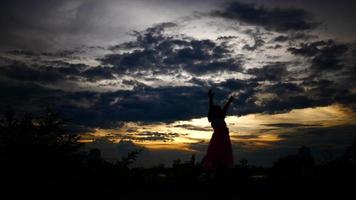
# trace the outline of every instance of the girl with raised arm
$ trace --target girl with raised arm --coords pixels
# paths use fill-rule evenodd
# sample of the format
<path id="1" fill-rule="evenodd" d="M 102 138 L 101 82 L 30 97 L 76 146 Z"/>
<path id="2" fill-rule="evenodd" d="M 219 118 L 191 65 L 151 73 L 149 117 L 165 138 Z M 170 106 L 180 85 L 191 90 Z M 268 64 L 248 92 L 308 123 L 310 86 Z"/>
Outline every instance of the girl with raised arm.
<path id="1" fill-rule="evenodd" d="M 229 135 L 229 131 L 226 124 L 224 120 L 226 115 L 227 110 L 229 106 L 232 102 L 235 99 L 231 96 L 222 109 L 219 105 L 214 105 L 213 98 L 214 95 L 211 89 L 208 93 L 209 102 L 209 106 L 208 119 L 212 126 L 214 130 L 213 134 L 208 147 L 207 153 L 203 160 L 203 165 L 206 169 L 215 170 L 227 169 L 233 166 L 233 160 L 231 143 Z"/>

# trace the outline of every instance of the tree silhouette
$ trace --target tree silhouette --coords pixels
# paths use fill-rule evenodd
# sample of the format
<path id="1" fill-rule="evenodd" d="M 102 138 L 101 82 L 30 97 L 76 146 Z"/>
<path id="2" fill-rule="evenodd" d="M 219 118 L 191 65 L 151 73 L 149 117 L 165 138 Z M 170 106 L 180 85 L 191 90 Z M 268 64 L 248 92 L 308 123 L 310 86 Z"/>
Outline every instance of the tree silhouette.
<path id="1" fill-rule="evenodd" d="M 67 120 L 61 119 L 58 113 L 50 109 L 46 109 L 41 116 L 35 117 L 27 113 L 21 116 L 17 115 L 12 110 L 8 110 L 0 121 L 0 153 L 1 161 L 6 165 L 2 165 L 1 174 L 6 178 L 5 183 L 9 189 L 11 195 L 18 193 L 18 190 L 26 190 L 25 185 L 36 185 L 40 188 L 54 182 L 70 182 L 69 178 L 73 178 L 80 165 L 81 157 L 80 149 L 81 145 L 78 141 L 78 135 L 70 133 L 66 130 Z M 35 193 L 34 187 L 28 190 Z"/>

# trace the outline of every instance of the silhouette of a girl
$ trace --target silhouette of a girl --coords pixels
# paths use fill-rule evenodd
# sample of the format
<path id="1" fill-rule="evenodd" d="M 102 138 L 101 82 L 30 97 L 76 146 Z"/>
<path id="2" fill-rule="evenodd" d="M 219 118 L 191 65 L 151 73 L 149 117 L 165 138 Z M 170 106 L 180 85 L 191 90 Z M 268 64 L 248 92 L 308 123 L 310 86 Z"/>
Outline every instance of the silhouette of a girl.
<path id="1" fill-rule="evenodd" d="M 214 130 L 213 134 L 208 147 L 207 153 L 203 160 L 203 166 L 207 169 L 213 170 L 224 169 L 230 168 L 233 164 L 233 160 L 231 143 L 229 135 L 229 131 L 226 124 L 224 120 L 228 108 L 232 101 L 234 100 L 232 95 L 222 109 L 219 105 L 214 105 L 213 98 L 214 95 L 211 89 L 208 93 L 209 101 L 209 106 L 208 119 L 212 126 Z"/>

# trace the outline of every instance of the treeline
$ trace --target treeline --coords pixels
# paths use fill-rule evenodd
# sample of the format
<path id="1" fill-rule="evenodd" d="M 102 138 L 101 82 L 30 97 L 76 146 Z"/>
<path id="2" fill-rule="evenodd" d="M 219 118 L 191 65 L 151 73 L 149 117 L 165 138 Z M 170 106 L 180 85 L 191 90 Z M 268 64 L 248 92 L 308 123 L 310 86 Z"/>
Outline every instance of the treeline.
<path id="1" fill-rule="evenodd" d="M 356 143 L 349 147 L 342 156 L 328 163 L 316 164 L 309 147 L 301 147 L 295 154 L 278 159 L 272 168 L 257 167 L 250 165 L 244 160 L 228 171 L 217 171 L 213 172 L 204 170 L 200 164 L 193 155 L 189 161 L 174 160 L 172 167 L 157 166 L 150 168 L 129 168 L 130 164 L 134 162 L 141 150 L 133 151 L 114 164 L 103 160 L 99 149 L 93 149 L 88 152 L 83 151 L 82 144 L 78 142 L 80 136 L 68 130 L 68 121 L 61 118 L 55 111 L 48 109 L 41 115 L 36 117 L 30 114 L 18 116 L 12 111 L 6 112 L 2 117 L 0 123 L 0 137 L 1 187 L 6 191 L 3 196 L 9 199 L 22 199 L 32 197 L 50 199 L 86 198 L 93 199 L 114 197 L 118 199 L 125 199 L 154 197 L 160 199 L 169 197 L 175 199 L 191 197 L 197 198 L 224 197 L 228 198 L 233 197 L 244 199 L 273 197 L 278 198 L 298 199 L 303 198 L 328 198 L 333 195 L 338 198 L 353 192 L 353 184 L 356 179 Z"/>

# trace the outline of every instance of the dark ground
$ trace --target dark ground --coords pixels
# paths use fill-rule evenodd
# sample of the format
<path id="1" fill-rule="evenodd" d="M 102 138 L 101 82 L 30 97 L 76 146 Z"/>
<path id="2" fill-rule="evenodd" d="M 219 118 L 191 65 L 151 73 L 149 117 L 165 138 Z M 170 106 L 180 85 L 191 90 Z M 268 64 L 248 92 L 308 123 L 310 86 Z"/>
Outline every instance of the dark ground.
<path id="1" fill-rule="evenodd" d="M 194 156 L 188 161 L 184 162 L 177 160 L 173 162 L 173 167 L 158 166 L 151 168 L 130 168 L 130 164 L 140 155 L 140 150 L 130 153 L 119 161 L 115 163 L 110 163 L 103 160 L 99 149 L 93 149 L 89 152 L 82 152 L 81 144 L 77 142 L 78 136 L 67 131 L 66 121 L 60 119 L 55 112 L 48 111 L 38 118 L 27 115 L 18 118 L 11 112 L 6 113 L 1 121 L 0 134 L 1 177 L 0 181 L 1 187 L 4 191 L 1 196 L 11 199 L 122 199 L 192 199 L 325 199 L 351 199 L 355 196 L 356 164 L 356 143 L 349 147 L 342 156 L 327 163 L 315 164 L 310 148 L 302 147 L 293 155 L 281 158 L 270 168 L 252 166 L 243 161 L 231 169 L 212 172 L 204 170 L 200 164 L 196 162 Z"/>

